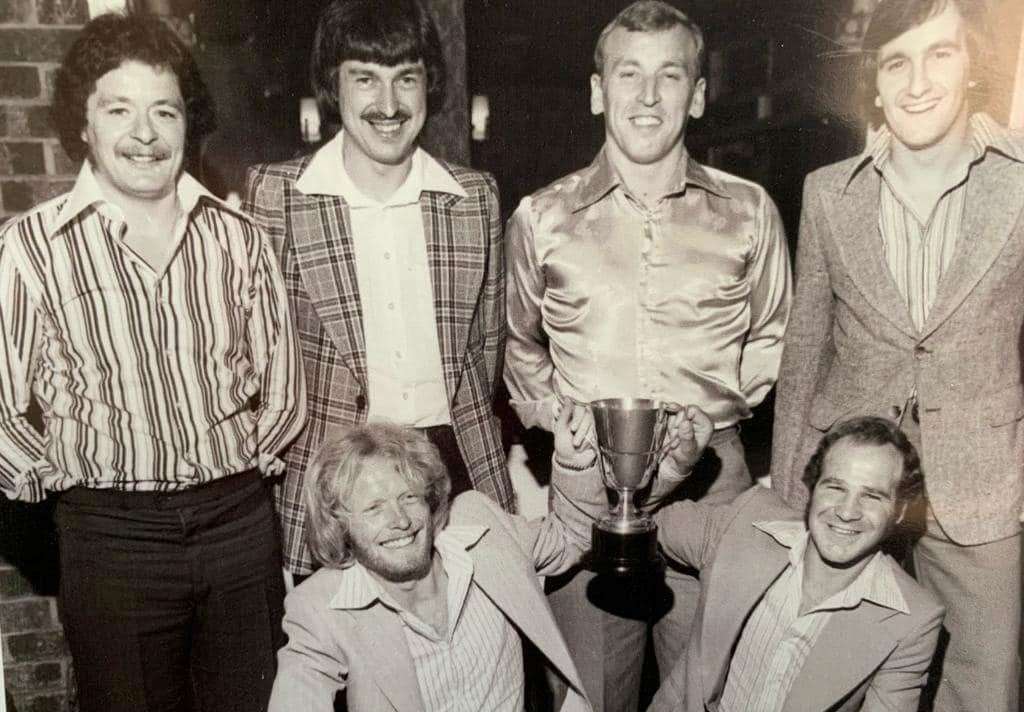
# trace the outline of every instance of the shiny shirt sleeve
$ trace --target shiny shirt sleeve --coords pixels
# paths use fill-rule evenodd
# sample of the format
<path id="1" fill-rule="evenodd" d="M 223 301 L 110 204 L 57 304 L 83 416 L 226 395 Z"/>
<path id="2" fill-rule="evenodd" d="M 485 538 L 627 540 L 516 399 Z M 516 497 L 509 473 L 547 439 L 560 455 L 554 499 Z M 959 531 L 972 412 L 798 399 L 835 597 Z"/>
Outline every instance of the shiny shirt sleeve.
<path id="1" fill-rule="evenodd" d="M 544 273 L 537 258 L 531 221 L 531 198 L 523 200 L 510 219 L 506 228 L 507 254 L 507 315 L 508 325 L 505 355 L 504 377 L 510 396 L 510 402 L 525 427 L 540 427 L 551 431 L 552 405 L 555 399 L 553 380 L 554 367 L 543 326 L 542 307 L 545 285 Z"/>
<path id="2" fill-rule="evenodd" d="M 248 327 L 254 369 L 261 374 L 261 392 L 260 405 L 257 415 L 257 430 L 259 441 L 259 467 L 264 473 L 274 475 L 284 473 L 284 463 L 277 455 L 300 433 L 306 417 L 306 395 L 304 375 L 293 321 L 290 314 L 285 288 L 274 255 L 266 238 L 258 232 L 256 266 L 252 288 L 253 292 L 252 312 Z"/>
<path id="3" fill-rule="evenodd" d="M 763 192 L 757 223 L 757 235 L 748 275 L 750 287 L 750 328 L 743 348 L 740 369 L 740 386 L 751 408 L 764 399 L 776 380 L 783 351 L 783 340 L 789 316 L 792 285 L 791 269 L 784 230 L 780 215 L 772 200 Z"/>
<path id="4" fill-rule="evenodd" d="M 0 377 L 0 490 L 10 498 L 31 501 L 41 501 L 45 495 L 38 476 L 30 476 L 35 472 L 47 467 L 44 457 L 44 439 L 27 420 L 27 413 L 31 397 L 31 382 L 36 353 L 37 316 L 24 281 L 15 266 L 10 243 L 11 235 L 0 235 L 0 367 L 4 371 Z"/>

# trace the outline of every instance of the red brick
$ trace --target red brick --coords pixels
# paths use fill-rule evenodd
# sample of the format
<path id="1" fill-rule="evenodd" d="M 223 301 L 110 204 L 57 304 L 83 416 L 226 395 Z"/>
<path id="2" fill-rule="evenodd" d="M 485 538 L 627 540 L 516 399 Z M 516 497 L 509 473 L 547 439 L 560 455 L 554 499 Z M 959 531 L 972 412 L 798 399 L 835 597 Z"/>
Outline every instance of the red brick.
<path id="1" fill-rule="evenodd" d="M 45 138 L 54 136 L 55 132 L 50 121 L 50 108 L 46 106 L 9 106 L 0 106 L 0 136 L 6 136 L 16 138 Z"/>
<path id="2" fill-rule="evenodd" d="M 65 645 L 62 631 L 18 633 L 3 636 L 10 654 L 12 662 L 50 661 L 56 658 L 63 657 L 66 653 Z"/>
<path id="3" fill-rule="evenodd" d="M 4 213 L 23 212 L 48 199 L 69 191 L 73 185 L 74 180 L 50 180 L 11 179 L 0 181 L 0 195 L 2 199 Z"/>
<path id="4" fill-rule="evenodd" d="M 32 0 L 0 0 L 0 22 L 5 23 L 34 24 L 36 20 L 34 11 L 35 7 Z"/>
<path id="5" fill-rule="evenodd" d="M 15 665 L 5 666 L 4 672 L 6 684 L 12 690 L 18 692 L 35 692 L 56 687 L 62 687 L 64 683 L 63 667 L 61 663 L 56 661 Z"/>
<path id="6" fill-rule="evenodd" d="M 6 634 L 42 630 L 53 630 L 57 626 L 51 613 L 50 599 L 41 597 L 21 600 L 0 602 L 0 628 Z"/>
<path id="7" fill-rule="evenodd" d="M 0 61 L 29 62 L 60 62 L 78 33 L 76 28 L 49 28 L 43 29 L 31 28 L 0 29 Z"/>
<path id="8" fill-rule="evenodd" d="M 44 154 L 44 146 L 42 142 L 12 142 L 2 141 L 0 145 L 0 175 L 12 175 L 23 174 L 46 175 L 46 166 Z"/>
<path id="9" fill-rule="evenodd" d="M 42 0 L 38 0 L 38 20 L 40 24 L 47 24 L 70 25 L 83 24 L 90 19 L 86 0 Z"/>
<path id="10" fill-rule="evenodd" d="M 30 65 L 5 65 L 0 67 L 0 98 L 34 99 L 40 97 L 42 89 L 38 68 Z"/>

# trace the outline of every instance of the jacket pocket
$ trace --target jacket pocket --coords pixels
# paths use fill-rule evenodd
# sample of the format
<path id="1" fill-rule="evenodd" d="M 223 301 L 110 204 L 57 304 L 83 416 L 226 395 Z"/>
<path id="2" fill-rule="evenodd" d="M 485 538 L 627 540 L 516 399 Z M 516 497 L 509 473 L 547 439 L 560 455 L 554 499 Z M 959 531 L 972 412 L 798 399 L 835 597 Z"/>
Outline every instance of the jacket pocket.
<path id="1" fill-rule="evenodd" d="M 985 410 L 984 421 L 992 427 L 998 427 L 1024 419 L 1024 384 L 1016 383 L 1009 387 L 1001 390 L 980 400 Z"/>
<path id="2" fill-rule="evenodd" d="M 850 406 L 838 404 L 820 393 L 813 400 L 808 416 L 808 423 L 814 428 L 823 432 L 827 431 L 837 422 L 853 411 Z"/>

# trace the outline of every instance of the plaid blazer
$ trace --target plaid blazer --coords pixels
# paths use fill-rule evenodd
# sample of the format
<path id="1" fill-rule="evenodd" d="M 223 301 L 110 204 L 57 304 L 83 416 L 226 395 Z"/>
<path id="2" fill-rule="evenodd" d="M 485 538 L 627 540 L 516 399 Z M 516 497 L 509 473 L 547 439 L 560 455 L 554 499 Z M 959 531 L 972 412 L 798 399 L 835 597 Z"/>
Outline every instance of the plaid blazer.
<path id="1" fill-rule="evenodd" d="M 302 353 L 308 392 L 308 418 L 305 430 L 285 454 L 286 474 L 276 493 L 282 532 L 285 566 L 295 574 L 308 574 L 315 568 L 305 541 L 305 515 L 302 494 L 304 474 L 310 459 L 330 431 L 365 422 L 368 409 L 367 370 L 361 309 L 347 206 L 341 197 L 301 193 L 294 185 L 312 159 L 308 156 L 282 163 L 256 166 L 249 170 L 244 208 L 268 234 L 280 262 Z M 492 400 L 502 369 L 505 333 L 504 254 L 496 184 L 490 175 L 441 162 L 469 196 L 423 192 L 421 204 L 444 377 L 456 439 L 475 488 L 512 511 L 514 498 Z"/>

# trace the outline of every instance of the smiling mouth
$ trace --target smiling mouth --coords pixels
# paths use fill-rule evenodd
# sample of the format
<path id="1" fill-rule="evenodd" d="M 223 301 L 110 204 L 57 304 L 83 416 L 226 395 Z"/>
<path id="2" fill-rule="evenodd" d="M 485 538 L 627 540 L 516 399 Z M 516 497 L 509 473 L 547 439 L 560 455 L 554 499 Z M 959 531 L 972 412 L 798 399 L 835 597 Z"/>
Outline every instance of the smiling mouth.
<path id="1" fill-rule="evenodd" d="M 829 529 L 833 532 L 841 536 L 847 536 L 849 537 L 856 536 L 862 533 L 861 531 L 833 524 L 828 524 Z"/>
<path id="2" fill-rule="evenodd" d="M 940 102 L 939 98 L 902 106 L 905 113 L 916 114 L 925 113 L 933 108 Z"/>
<path id="3" fill-rule="evenodd" d="M 416 534 L 414 534 L 380 543 L 383 548 L 395 549 L 402 548 L 410 545 L 414 542 Z"/>
<path id="4" fill-rule="evenodd" d="M 394 118 L 396 119 L 368 120 L 368 121 L 375 131 L 385 136 L 394 136 L 400 131 L 406 119 Z"/>
<path id="5" fill-rule="evenodd" d="M 123 158 L 134 164 L 142 166 L 147 165 L 151 165 L 166 160 L 167 156 L 154 154 L 122 154 Z"/>
<path id="6" fill-rule="evenodd" d="M 660 118 L 651 116 L 638 116 L 630 118 L 631 123 L 640 128 L 656 127 L 661 125 L 662 121 Z"/>

